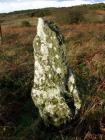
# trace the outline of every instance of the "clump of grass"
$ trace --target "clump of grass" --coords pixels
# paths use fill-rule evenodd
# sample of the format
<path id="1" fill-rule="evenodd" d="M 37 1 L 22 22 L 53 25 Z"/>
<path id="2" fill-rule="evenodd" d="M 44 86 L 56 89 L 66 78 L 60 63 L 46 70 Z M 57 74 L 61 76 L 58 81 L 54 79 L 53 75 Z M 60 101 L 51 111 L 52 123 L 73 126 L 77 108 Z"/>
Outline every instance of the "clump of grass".
<path id="1" fill-rule="evenodd" d="M 8 40 L 15 40 L 18 36 L 18 34 L 14 33 L 12 34 L 7 34 L 3 35 L 3 42 L 6 42 Z"/>
<path id="2" fill-rule="evenodd" d="M 21 26 L 26 27 L 31 27 L 31 25 L 29 21 L 22 21 Z"/>

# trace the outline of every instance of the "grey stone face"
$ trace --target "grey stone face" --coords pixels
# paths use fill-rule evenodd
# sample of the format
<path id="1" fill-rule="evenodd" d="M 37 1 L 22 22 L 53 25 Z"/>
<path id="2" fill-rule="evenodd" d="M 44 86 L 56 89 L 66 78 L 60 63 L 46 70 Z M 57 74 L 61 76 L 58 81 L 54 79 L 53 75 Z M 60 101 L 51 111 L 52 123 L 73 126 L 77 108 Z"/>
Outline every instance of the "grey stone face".
<path id="1" fill-rule="evenodd" d="M 33 86 L 31 95 L 34 102 L 36 106 L 39 110 L 39 112 L 42 118 L 46 124 L 51 124 L 55 126 L 58 126 L 62 124 L 67 122 L 67 121 L 72 119 L 73 115 L 71 110 L 66 102 L 65 97 L 64 99 L 65 94 L 69 97 L 74 99 L 75 112 L 76 112 L 80 109 L 81 105 L 81 101 L 78 95 L 78 91 L 75 83 L 75 79 L 73 74 L 66 64 L 65 51 L 65 47 L 63 42 L 63 38 L 58 29 L 54 24 L 46 22 L 41 18 L 39 18 L 38 21 L 37 30 L 37 34 L 33 41 L 34 55 L 35 62 L 34 67 L 34 84 Z"/>

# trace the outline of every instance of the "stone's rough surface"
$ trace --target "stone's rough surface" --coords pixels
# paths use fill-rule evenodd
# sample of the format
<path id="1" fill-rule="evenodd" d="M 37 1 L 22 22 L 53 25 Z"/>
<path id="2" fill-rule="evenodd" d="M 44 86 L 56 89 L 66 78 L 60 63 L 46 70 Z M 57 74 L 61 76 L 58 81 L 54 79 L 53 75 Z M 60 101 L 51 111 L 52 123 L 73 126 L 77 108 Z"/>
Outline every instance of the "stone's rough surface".
<path id="1" fill-rule="evenodd" d="M 42 118 L 45 122 L 47 124 L 51 124 L 55 126 L 58 126 L 67 122 L 67 121 L 72 119 L 73 115 L 72 109 L 68 106 L 67 99 L 71 100 L 72 98 L 74 102 L 75 112 L 76 113 L 80 109 L 81 105 L 81 103 L 76 86 L 74 76 L 72 72 L 68 67 L 66 63 L 65 53 L 63 41 L 63 37 L 59 32 L 58 28 L 52 23 L 51 22 L 43 21 L 44 20 L 40 18 L 38 19 L 37 34 L 33 42 L 34 52 L 35 63 L 34 66 L 35 66 L 34 71 L 34 84 L 33 86 L 31 95 L 34 102 L 36 106 L 39 110 L 39 112 Z"/>

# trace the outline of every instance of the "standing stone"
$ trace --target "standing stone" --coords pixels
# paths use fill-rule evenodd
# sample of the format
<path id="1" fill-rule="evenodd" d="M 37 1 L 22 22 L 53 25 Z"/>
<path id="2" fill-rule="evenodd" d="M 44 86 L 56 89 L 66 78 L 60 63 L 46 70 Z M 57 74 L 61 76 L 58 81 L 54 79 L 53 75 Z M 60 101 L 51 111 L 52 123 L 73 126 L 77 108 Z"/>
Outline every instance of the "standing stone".
<path id="1" fill-rule="evenodd" d="M 44 22 L 42 18 L 39 18 L 38 21 L 37 30 L 37 34 L 33 41 L 34 55 L 35 62 L 34 67 L 34 84 L 33 86 L 31 95 L 36 107 L 39 109 L 39 112 L 42 118 L 47 125 L 50 124 L 55 125 L 53 126 L 58 126 L 65 123 L 73 118 L 73 113 L 71 108 L 70 107 L 68 102 L 70 102 L 72 98 L 74 102 L 75 112 L 76 114 L 81 107 L 81 101 L 78 95 L 78 91 L 75 83 L 75 79 L 73 74 L 71 70 L 67 65 L 66 63 L 65 52 L 65 47 L 63 43 L 63 37 L 59 32 L 58 28 L 53 23 L 45 21 Z"/>

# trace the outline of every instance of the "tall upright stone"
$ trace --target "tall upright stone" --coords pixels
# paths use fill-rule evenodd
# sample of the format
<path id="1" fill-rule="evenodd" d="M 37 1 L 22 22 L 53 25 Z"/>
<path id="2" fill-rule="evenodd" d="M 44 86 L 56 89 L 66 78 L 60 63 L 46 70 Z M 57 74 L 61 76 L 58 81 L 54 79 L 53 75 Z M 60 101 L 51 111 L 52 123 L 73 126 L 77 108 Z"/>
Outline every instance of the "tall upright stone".
<path id="1" fill-rule="evenodd" d="M 74 76 L 71 70 L 67 65 L 66 61 L 65 48 L 63 38 L 58 29 L 53 23 L 45 21 L 41 18 L 39 18 L 38 21 L 37 30 L 37 34 L 33 41 L 34 55 L 35 62 L 34 67 L 34 84 L 33 86 L 31 95 L 36 107 L 39 109 L 39 112 L 42 118 L 46 124 L 51 124 L 55 126 L 60 126 L 60 125 L 65 123 L 73 118 L 75 114 L 74 115 L 71 107 L 70 109 L 69 102 L 73 99 L 75 109 L 75 113 L 77 113 L 81 106 L 81 101 L 79 97 L 78 92 L 76 85 Z"/>

